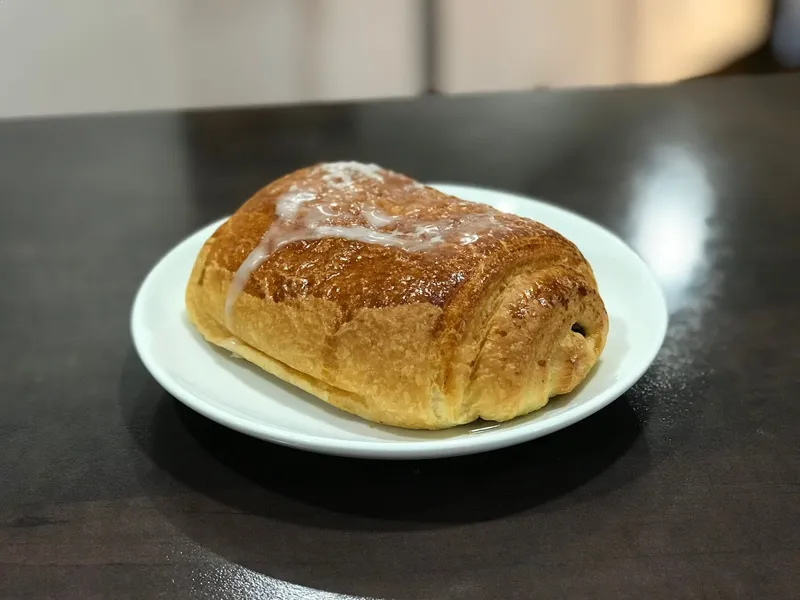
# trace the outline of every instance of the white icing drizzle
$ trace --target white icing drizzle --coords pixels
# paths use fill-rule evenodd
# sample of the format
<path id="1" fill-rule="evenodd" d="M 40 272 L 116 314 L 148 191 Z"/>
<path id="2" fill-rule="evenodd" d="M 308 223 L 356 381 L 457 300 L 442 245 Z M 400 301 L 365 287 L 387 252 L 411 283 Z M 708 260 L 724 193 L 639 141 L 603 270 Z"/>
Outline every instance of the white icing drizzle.
<path id="1" fill-rule="evenodd" d="M 311 173 L 319 178 L 309 178 L 305 184 L 293 184 L 276 202 L 274 220 L 258 244 L 244 260 L 234 275 L 227 294 L 225 308 L 226 320 L 230 321 L 233 306 L 252 274 L 271 255 L 283 246 L 294 241 L 328 238 L 340 238 L 385 246 L 396 247 L 408 252 L 424 252 L 442 244 L 466 245 L 474 243 L 483 235 L 492 235 L 496 231 L 506 227 L 490 212 L 459 214 L 453 217 L 435 221 L 426 221 L 414 218 L 413 214 L 397 215 L 388 214 L 375 204 L 375 196 L 367 193 L 363 202 L 356 204 L 347 201 L 347 196 L 362 189 L 364 184 L 383 183 L 385 171 L 376 165 L 353 162 L 337 162 L 320 165 Z M 424 189 L 418 182 L 404 184 L 403 191 L 410 193 Z M 324 183 L 320 190 L 319 179 Z"/>
<path id="2" fill-rule="evenodd" d="M 320 166 L 323 171 L 322 180 L 331 187 L 338 189 L 346 189 L 354 186 L 354 178 L 359 176 L 380 182 L 384 181 L 380 166 L 373 164 L 367 164 L 351 161 L 339 162 L 327 163 Z"/>
<path id="3" fill-rule="evenodd" d="M 299 190 L 293 183 L 288 192 L 284 194 L 278 199 L 276 207 L 276 212 L 281 218 L 289 220 L 295 218 L 297 214 L 304 204 L 315 199 L 317 196 L 314 192 Z"/>

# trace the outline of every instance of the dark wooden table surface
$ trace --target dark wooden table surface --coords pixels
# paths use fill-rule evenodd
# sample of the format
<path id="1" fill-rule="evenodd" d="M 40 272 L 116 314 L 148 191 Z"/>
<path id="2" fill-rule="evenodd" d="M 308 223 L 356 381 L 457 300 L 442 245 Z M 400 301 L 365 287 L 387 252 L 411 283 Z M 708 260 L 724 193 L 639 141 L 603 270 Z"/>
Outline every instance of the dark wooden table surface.
<path id="1" fill-rule="evenodd" d="M 648 598 L 800 598 L 800 198 L 800 75 L 704 81 L 657 89 L 518 94 L 338 106 L 70 118 L 0 123 L 0 598 L 336 598 L 345 595 L 407 599 Z M 492 454 L 439 461 L 382 463 L 311 455 L 248 439 L 194 414 L 159 388 L 135 356 L 127 324 L 136 287 L 155 261 L 186 234 L 229 212 L 269 179 L 301 165 L 331 158 L 373 161 L 426 180 L 465 182 L 523 192 L 583 213 L 622 235 L 648 260 L 667 290 L 672 315 L 668 339 L 654 366 L 629 393 L 593 417 L 547 438 Z"/>

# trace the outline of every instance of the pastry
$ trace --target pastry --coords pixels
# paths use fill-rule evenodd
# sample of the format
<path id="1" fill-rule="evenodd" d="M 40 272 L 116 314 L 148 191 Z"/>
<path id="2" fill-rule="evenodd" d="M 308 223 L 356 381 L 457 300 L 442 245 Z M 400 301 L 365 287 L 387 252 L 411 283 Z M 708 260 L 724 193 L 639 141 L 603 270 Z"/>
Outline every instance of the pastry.
<path id="1" fill-rule="evenodd" d="M 604 348 L 609 322 L 591 267 L 573 243 L 540 223 L 446 195 L 400 174 L 372 165 L 345 162 L 320 164 L 298 170 L 267 185 L 246 202 L 207 240 L 196 259 L 185 294 L 189 319 L 206 340 L 228 350 L 334 406 L 374 422 L 414 429 L 442 429 L 478 420 L 506 421 L 542 408 L 551 397 L 571 391 L 587 376 Z"/>

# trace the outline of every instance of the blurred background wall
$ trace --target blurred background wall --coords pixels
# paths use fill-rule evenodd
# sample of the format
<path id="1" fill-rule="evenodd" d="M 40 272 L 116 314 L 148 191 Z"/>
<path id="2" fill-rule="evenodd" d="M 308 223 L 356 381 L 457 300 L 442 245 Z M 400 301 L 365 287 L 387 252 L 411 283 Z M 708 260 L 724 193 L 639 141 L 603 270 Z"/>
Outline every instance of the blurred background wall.
<path id="1" fill-rule="evenodd" d="M 570 86 L 635 84 L 673 81 L 714 71 L 763 44 L 770 30 L 772 3 L 768 0 L 239 0 L 137 0 L 130 2 L 95 0 L 0 0 L 0 117 L 303 102 L 415 95 L 427 90 L 454 93 Z"/>
<path id="2" fill-rule="evenodd" d="M 767 0 L 463 0 L 441 0 L 441 86 L 446 91 L 474 91 L 545 86 L 604 85 L 665 82 L 698 75 L 716 69 L 758 46 L 767 36 L 771 3 Z"/>

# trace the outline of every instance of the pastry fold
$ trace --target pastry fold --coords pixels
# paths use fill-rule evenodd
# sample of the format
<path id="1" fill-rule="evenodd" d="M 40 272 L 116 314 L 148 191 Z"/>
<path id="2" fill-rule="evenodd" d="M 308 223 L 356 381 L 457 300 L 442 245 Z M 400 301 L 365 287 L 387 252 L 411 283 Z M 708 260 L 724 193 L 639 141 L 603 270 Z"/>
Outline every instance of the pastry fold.
<path id="1" fill-rule="evenodd" d="M 587 376 L 604 348 L 609 322 L 591 267 L 573 243 L 541 223 L 449 196 L 381 167 L 356 163 L 322 163 L 288 174 L 258 191 L 206 241 L 196 260 L 186 290 L 187 316 L 204 338 L 334 406 L 374 422 L 414 429 L 442 429 L 478 420 L 506 421 L 542 408 L 552 396 L 570 392 Z"/>

